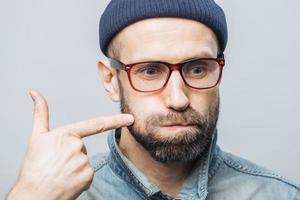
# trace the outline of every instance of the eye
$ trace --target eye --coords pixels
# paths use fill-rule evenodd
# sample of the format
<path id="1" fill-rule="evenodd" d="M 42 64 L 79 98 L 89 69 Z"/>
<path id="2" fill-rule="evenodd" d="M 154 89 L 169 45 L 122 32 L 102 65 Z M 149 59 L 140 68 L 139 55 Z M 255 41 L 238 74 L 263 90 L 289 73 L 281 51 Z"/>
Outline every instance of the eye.
<path id="1" fill-rule="evenodd" d="M 142 69 L 140 71 L 146 75 L 155 75 L 161 73 L 161 70 L 155 66 L 147 66 Z"/>
<path id="2" fill-rule="evenodd" d="M 168 72 L 168 68 L 162 64 L 158 63 L 144 63 L 142 64 L 136 65 L 132 70 L 133 75 L 134 75 L 142 79 L 154 79 L 159 78 L 165 76 Z"/>
<path id="3" fill-rule="evenodd" d="M 190 70 L 192 74 L 200 74 L 206 71 L 206 68 L 202 66 L 194 66 L 193 68 L 192 66 Z"/>
<path id="4" fill-rule="evenodd" d="M 207 70 L 207 66 L 199 64 L 195 64 L 197 65 L 190 65 L 185 67 L 183 71 L 186 76 L 189 76 L 198 77 L 202 76 L 206 74 L 208 69 Z"/>

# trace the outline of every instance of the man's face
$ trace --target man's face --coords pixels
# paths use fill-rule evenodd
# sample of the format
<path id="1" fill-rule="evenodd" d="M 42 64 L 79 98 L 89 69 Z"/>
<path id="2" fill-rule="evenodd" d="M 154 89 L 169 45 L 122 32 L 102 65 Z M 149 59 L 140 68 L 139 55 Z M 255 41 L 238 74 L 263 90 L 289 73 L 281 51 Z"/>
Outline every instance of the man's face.
<path id="1" fill-rule="evenodd" d="M 130 113 L 134 116 L 135 120 L 134 124 L 127 129 L 141 145 L 157 160 L 161 162 L 182 161 L 189 161 L 194 159 L 202 153 L 209 145 L 210 140 L 217 122 L 219 110 L 219 98 L 218 87 L 204 90 L 199 90 L 188 87 L 184 82 L 179 71 L 173 71 L 167 85 L 159 91 L 147 93 L 142 93 L 134 90 L 130 84 L 126 72 L 121 70 L 119 74 L 119 82 L 121 106 L 122 113 Z M 218 49 L 216 35 L 206 26 L 198 22 L 192 20 L 176 18 L 155 18 L 140 21 L 127 27 L 117 35 L 118 41 L 121 42 L 120 56 L 119 60 L 126 64 L 144 61 L 163 61 L 171 63 L 178 63 L 191 58 L 200 57 L 207 57 L 216 58 Z M 175 126 L 165 127 L 171 124 Z M 189 124 L 187 127 L 181 124 Z"/>

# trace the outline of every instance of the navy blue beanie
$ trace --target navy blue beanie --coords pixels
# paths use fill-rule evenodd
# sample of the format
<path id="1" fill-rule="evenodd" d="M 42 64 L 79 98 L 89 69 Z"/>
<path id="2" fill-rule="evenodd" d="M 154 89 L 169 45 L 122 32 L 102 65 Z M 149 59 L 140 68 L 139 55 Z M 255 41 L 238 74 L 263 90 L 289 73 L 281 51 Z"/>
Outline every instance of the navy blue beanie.
<path id="1" fill-rule="evenodd" d="M 162 17 L 175 17 L 191 19 L 201 22 L 211 28 L 217 36 L 221 52 L 225 50 L 227 42 L 227 25 L 225 15 L 221 7 L 216 4 L 213 0 L 111 0 L 101 17 L 99 27 L 100 47 L 103 54 L 107 56 L 107 49 L 110 42 L 117 33 L 127 26 L 133 23 L 147 18 Z"/>

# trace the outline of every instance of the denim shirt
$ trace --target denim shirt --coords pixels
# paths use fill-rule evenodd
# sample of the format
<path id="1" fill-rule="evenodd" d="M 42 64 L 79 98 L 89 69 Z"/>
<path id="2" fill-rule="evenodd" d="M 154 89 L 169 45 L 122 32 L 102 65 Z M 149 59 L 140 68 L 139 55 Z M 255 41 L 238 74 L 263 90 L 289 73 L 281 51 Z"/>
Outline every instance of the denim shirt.
<path id="1" fill-rule="evenodd" d="M 209 148 L 203 156 L 197 160 L 195 165 L 185 181 L 180 191 L 174 199 L 168 194 L 162 193 L 158 187 L 154 184 L 124 156 L 118 147 L 117 139 L 120 137 L 120 129 L 116 129 L 111 132 L 108 137 L 108 144 L 111 152 L 104 154 L 98 154 L 90 158 L 91 167 L 93 167 L 94 175 L 93 181 L 89 189 L 81 194 L 78 199 L 83 200 L 121 200 L 125 199 L 132 200 L 169 200 L 173 199 L 190 200 L 286 200 L 300 200 L 300 186 L 273 172 L 244 159 L 222 151 L 217 144 L 217 129 L 215 130 L 212 141 Z"/>

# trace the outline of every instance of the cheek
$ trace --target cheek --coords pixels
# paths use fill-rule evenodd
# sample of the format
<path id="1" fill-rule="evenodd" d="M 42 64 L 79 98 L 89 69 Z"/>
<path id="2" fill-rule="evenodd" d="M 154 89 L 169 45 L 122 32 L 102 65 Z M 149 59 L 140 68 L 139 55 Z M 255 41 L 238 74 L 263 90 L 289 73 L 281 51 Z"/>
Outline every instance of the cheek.
<path id="1" fill-rule="evenodd" d="M 213 88 L 211 89 L 205 90 L 197 92 L 190 96 L 191 106 L 191 107 L 195 109 L 201 113 L 204 114 L 208 112 L 210 107 L 213 105 L 215 105 L 217 101 L 219 96 L 219 92 L 218 88 Z"/>
<path id="2" fill-rule="evenodd" d="M 156 96 L 156 98 L 152 96 L 143 94 L 144 95 L 133 94 L 131 95 L 129 95 L 128 102 L 131 109 L 131 110 L 135 116 L 136 117 L 138 117 L 138 119 L 144 120 L 149 116 L 154 114 L 163 113 L 162 111 L 164 110 L 161 106 L 161 102 Z"/>

